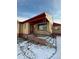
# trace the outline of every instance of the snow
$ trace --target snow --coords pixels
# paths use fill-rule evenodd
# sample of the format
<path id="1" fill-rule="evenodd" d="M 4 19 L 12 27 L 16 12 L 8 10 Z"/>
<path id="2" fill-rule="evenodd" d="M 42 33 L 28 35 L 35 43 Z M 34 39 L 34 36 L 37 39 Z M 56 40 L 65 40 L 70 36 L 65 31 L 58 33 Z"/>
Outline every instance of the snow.
<path id="1" fill-rule="evenodd" d="M 57 52 L 52 59 L 61 59 L 61 37 L 57 37 Z"/>
<path id="2" fill-rule="evenodd" d="M 17 59 L 49 59 L 49 57 L 53 54 L 51 53 L 55 53 L 56 49 L 52 47 L 53 48 L 51 48 L 47 46 L 36 45 L 32 43 L 27 43 L 27 41 L 21 41 L 23 42 L 19 42 L 17 45 Z M 56 38 L 57 42 L 57 51 L 56 54 L 50 59 L 60 59 L 61 57 L 61 37 L 58 37 Z M 40 37 L 38 38 L 43 38 L 44 39 L 48 37 Z M 22 52 L 25 52 L 25 55 L 27 55 L 27 57 L 25 56 L 24 55 Z M 28 49 L 29 47 L 29 51 Z M 52 39 L 53 41 L 53 38 Z M 48 40 L 48 39 L 47 38 L 47 40 Z M 20 49 L 21 48 L 23 49 Z M 28 58 L 29 57 L 31 58 Z"/>

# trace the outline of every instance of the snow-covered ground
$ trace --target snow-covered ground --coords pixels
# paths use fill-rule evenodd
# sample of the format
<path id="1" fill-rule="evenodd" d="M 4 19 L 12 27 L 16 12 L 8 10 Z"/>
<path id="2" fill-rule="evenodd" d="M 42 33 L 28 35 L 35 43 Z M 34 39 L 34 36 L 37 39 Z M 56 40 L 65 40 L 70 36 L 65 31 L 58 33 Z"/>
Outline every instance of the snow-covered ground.
<path id="1" fill-rule="evenodd" d="M 56 52 L 56 49 L 52 47 L 51 49 L 50 47 L 47 46 L 36 45 L 32 43 L 27 43 L 27 41 L 22 41 L 22 40 L 20 41 L 18 40 L 19 43 L 17 44 L 17 59 L 50 59 L 50 57 L 51 57 L 51 59 L 61 59 L 61 37 L 58 37 L 56 39 L 57 40 L 57 52 Z M 53 53 L 55 53 L 56 52 L 56 54 L 55 55 L 53 55 L 53 57 L 51 57 Z M 46 37 L 41 37 L 41 38 L 46 38 Z M 49 38 L 47 40 L 51 38 Z M 53 40 L 53 37 L 52 40 Z"/>

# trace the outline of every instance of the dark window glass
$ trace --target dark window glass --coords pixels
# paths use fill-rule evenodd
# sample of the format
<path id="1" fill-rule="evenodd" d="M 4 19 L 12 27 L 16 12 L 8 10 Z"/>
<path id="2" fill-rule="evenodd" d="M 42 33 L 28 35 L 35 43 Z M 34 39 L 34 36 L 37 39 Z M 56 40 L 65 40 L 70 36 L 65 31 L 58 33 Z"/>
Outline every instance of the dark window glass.
<path id="1" fill-rule="evenodd" d="M 38 30 L 45 30 L 46 32 L 47 28 L 47 24 L 45 23 L 40 23 L 42 24 L 38 24 Z"/>

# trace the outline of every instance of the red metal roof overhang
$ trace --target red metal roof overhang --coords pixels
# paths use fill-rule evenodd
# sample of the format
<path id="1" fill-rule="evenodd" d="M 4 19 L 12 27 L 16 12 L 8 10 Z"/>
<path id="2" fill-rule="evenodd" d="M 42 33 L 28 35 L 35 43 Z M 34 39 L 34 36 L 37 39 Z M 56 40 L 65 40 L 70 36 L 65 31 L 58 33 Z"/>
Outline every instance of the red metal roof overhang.
<path id="1" fill-rule="evenodd" d="M 43 22 L 47 22 L 48 21 L 46 17 L 45 13 L 43 13 L 41 14 L 36 16 L 27 20 L 23 22 L 20 23 L 24 23 L 23 24 L 27 22 L 33 25 L 37 23 Z"/>

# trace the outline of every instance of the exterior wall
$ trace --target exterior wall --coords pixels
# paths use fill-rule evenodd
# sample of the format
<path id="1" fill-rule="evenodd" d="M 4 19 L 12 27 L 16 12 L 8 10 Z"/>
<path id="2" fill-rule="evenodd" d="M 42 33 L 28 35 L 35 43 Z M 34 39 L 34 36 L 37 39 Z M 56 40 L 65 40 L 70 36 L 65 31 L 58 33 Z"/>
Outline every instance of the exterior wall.
<path id="1" fill-rule="evenodd" d="M 19 34 L 19 22 L 17 22 L 17 34 Z"/>
<path id="2" fill-rule="evenodd" d="M 52 33 L 52 29 L 53 21 L 52 16 L 51 16 L 46 13 L 45 12 L 47 20 L 49 21 L 48 24 L 48 30 L 51 34 Z"/>
<path id="3" fill-rule="evenodd" d="M 59 33 L 60 35 L 61 31 L 61 26 L 54 26 L 53 29 L 53 33 Z"/>
<path id="4" fill-rule="evenodd" d="M 48 32 L 52 33 L 52 25 L 49 21 L 47 24 L 49 24 L 47 26 Z"/>
<path id="5" fill-rule="evenodd" d="M 52 16 L 51 16 L 46 13 L 45 12 L 46 16 L 46 17 L 49 22 L 48 26 L 48 30 L 50 33 L 54 33 L 58 34 L 59 33 L 60 35 L 61 31 L 61 26 L 57 25 L 59 26 L 53 26 L 53 21 Z M 59 29 L 55 29 L 55 27 L 57 28 Z"/>
<path id="6" fill-rule="evenodd" d="M 25 34 L 29 34 L 30 32 L 29 31 L 29 27 L 30 27 L 29 23 L 24 23 L 23 26 L 23 31 L 22 29 L 23 32 L 21 33 Z"/>
<path id="7" fill-rule="evenodd" d="M 17 37 L 23 37 L 23 38 L 27 37 L 26 34 L 29 34 L 29 23 L 26 23 L 22 24 L 24 23 L 21 23 L 17 24 L 17 30 L 18 34 Z"/>
<path id="8" fill-rule="evenodd" d="M 46 13 L 45 12 L 47 20 L 52 24 L 53 24 L 53 21 L 52 16 L 51 16 Z"/>
<path id="9" fill-rule="evenodd" d="M 22 27 L 23 25 L 21 23 L 17 22 L 17 37 L 20 37 L 22 33 L 23 28 Z"/>
<path id="10" fill-rule="evenodd" d="M 22 34 L 23 32 L 23 24 L 19 24 L 19 34 Z"/>
<path id="11" fill-rule="evenodd" d="M 34 26 L 34 33 L 37 33 L 38 29 L 38 25 L 36 23 Z"/>

